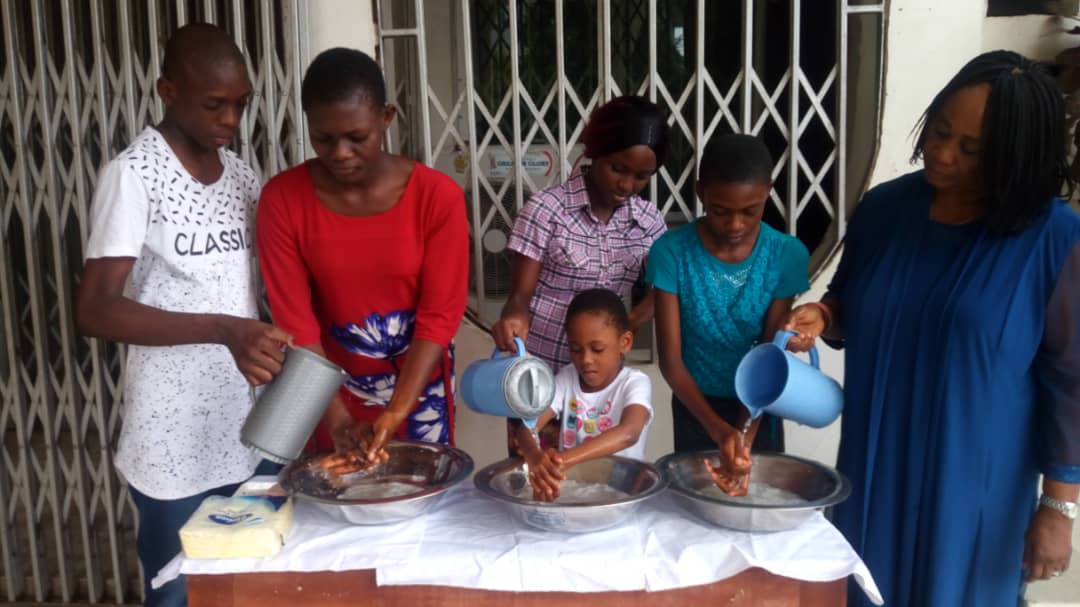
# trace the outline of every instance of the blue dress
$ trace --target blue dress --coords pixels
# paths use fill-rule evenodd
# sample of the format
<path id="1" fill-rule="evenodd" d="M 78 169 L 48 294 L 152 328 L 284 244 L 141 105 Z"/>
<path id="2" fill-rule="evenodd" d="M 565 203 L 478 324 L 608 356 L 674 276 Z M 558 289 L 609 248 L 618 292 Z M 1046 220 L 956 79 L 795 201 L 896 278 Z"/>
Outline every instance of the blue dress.
<path id="1" fill-rule="evenodd" d="M 1020 585 L 1025 531 L 1035 507 L 1039 472 L 1062 482 L 1080 483 L 1080 218 L 1063 203 L 1055 200 L 1036 222 L 1021 233 L 1001 238 L 988 233 L 980 222 L 949 226 L 929 220 L 933 191 L 918 171 L 868 191 L 852 220 L 841 262 L 829 293 L 839 299 L 845 332 L 845 403 L 837 466 L 854 484 L 850 498 L 835 510 L 835 523 L 866 562 L 889 606 L 1015 607 Z M 865 595 L 851 587 L 850 605 L 868 605 Z"/>

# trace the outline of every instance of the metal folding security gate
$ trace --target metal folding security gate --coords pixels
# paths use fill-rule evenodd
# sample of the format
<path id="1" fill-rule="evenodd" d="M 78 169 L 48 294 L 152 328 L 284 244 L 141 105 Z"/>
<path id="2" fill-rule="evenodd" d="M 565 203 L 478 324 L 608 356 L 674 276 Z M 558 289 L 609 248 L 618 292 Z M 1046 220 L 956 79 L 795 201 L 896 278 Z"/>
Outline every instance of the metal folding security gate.
<path id="1" fill-rule="evenodd" d="M 141 575 L 134 551 L 135 516 L 128 492 L 111 465 L 122 412 L 119 378 L 123 365 L 123 348 L 77 336 L 71 306 L 88 231 L 88 210 L 97 171 L 146 125 L 160 120 L 161 108 L 154 89 L 165 39 L 176 26 L 191 21 L 216 22 L 232 32 L 248 59 L 254 94 L 241 129 L 238 150 L 264 177 L 302 160 L 305 140 L 299 103 L 301 13 L 295 0 L 0 0 L 0 229 L 0 432 L 0 601 L 141 603 Z"/>
<path id="2" fill-rule="evenodd" d="M 505 247 L 512 219 L 528 195 L 565 179 L 581 159 L 580 135 L 589 111 L 620 93 L 647 96 L 669 111 L 673 150 L 646 192 L 673 225 L 684 224 L 702 211 L 693 191 L 698 157 L 706 140 L 720 132 L 745 132 L 761 136 L 773 151 L 775 184 L 766 221 L 804 240 L 819 265 L 843 236 L 848 210 L 866 182 L 876 144 L 882 61 L 883 2 L 860 0 L 740 0 L 378 0 L 381 52 L 392 102 L 401 110 L 390 137 L 393 149 L 433 165 L 457 179 L 469 200 L 472 241 L 471 306 L 484 322 L 494 321 L 509 289 L 509 259 Z"/>

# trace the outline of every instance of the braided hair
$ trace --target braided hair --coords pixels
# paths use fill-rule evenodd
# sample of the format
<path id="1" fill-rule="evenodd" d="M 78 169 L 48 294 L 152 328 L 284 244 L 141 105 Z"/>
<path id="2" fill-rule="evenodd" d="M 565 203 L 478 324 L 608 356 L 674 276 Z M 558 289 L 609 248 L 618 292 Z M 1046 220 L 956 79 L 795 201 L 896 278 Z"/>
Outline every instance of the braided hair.
<path id="1" fill-rule="evenodd" d="M 1044 66 L 1011 51 L 999 50 L 981 54 L 967 63 L 933 99 L 915 127 L 918 134 L 912 157 L 912 163 L 922 158 L 929 128 L 937 118 L 947 100 L 959 90 L 984 83 L 990 86 L 981 130 L 979 160 L 980 185 L 986 195 L 985 223 L 992 232 L 1002 235 L 1022 231 L 1044 212 L 1054 197 L 1072 192 L 1073 184 L 1066 156 L 1064 102 L 1060 91 Z"/>

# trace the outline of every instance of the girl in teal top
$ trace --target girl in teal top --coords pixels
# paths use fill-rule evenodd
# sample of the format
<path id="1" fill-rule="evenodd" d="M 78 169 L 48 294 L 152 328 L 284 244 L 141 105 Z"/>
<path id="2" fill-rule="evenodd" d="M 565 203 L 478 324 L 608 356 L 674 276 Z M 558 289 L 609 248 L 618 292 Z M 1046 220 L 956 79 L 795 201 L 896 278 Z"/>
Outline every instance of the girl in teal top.
<path id="1" fill-rule="evenodd" d="M 757 138 L 744 135 L 724 135 L 709 143 L 702 158 L 697 193 L 704 205 L 705 216 L 659 238 L 650 249 L 645 280 L 655 288 L 658 344 L 661 371 L 674 392 L 672 400 L 675 450 L 679 452 L 720 448 L 722 456 L 717 478 L 720 485 L 737 493 L 744 492 L 750 465 L 749 444 L 756 451 L 782 451 L 784 447 L 781 420 L 765 415 L 761 426 L 752 427 L 744 448 L 739 433 L 749 415 L 734 394 L 734 375 L 741 358 L 760 340 L 770 340 L 791 308 L 794 297 L 808 289 L 808 251 L 799 240 L 760 222 L 771 188 L 772 159 L 765 145 Z"/>

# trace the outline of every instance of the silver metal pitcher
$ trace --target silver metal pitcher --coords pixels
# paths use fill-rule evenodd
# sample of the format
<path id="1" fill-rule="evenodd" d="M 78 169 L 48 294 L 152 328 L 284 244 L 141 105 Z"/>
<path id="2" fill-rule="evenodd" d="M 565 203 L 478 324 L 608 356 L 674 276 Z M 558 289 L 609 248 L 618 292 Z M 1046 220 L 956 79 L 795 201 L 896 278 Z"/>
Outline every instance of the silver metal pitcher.
<path id="1" fill-rule="evenodd" d="M 288 348 L 282 370 L 263 392 L 249 413 L 241 430 L 240 442 L 265 458 L 278 463 L 287 464 L 298 457 L 334 395 L 349 376 L 341 367 L 305 348 Z"/>

